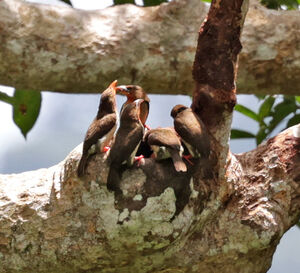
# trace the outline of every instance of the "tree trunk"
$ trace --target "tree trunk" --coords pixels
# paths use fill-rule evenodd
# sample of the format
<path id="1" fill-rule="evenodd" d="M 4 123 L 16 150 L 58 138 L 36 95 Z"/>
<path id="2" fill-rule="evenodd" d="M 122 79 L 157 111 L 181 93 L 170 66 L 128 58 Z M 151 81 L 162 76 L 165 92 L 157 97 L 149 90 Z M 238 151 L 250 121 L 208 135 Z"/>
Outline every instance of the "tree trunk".
<path id="1" fill-rule="evenodd" d="M 240 36 L 247 10 L 248 0 L 214 0 L 212 4 L 207 19 L 200 30 L 193 71 L 193 75 L 196 85 L 194 92 L 192 108 L 201 117 L 211 136 L 210 140 L 212 149 L 208 160 L 197 159 L 193 165 L 189 165 L 187 173 L 176 173 L 171 160 L 157 162 L 148 157 L 140 167 L 127 168 L 122 174 L 121 193 L 110 193 L 105 186 L 108 169 L 104 156 L 97 154 L 90 159 L 86 175 L 82 180 L 77 177 L 76 170 L 82 147 L 78 146 L 64 161 L 53 167 L 26 173 L 0 176 L 0 257 L 1 263 L 0 272 L 76 272 L 207 272 L 266 272 L 270 266 L 275 249 L 285 231 L 299 220 L 300 125 L 291 128 L 262 144 L 255 150 L 235 156 L 228 151 L 228 142 L 232 112 L 235 102 L 235 82 L 238 55 L 241 49 Z"/>
<path id="2" fill-rule="evenodd" d="M 149 93 L 180 94 L 192 94 L 193 84 L 191 72 L 196 46 L 196 33 L 208 10 L 208 6 L 198 0 L 178 0 L 155 7 L 144 8 L 131 5 L 122 5 L 96 11 L 77 10 L 69 7 L 59 7 L 29 3 L 19 0 L 1 0 L 0 5 L 0 83 L 22 89 L 49 90 L 61 92 L 88 93 L 101 91 L 111 82 L 117 78 L 120 83 L 134 83 L 142 85 Z M 299 11 L 277 11 L 265 9 L 254 0 L 252 5 L 246 23 L 242 40 L 245 45 L 240 57 L 238 88 L 238 93 L 277 94 L 299 94 L 300 85 L 299 36 L 300 22 Z"/>

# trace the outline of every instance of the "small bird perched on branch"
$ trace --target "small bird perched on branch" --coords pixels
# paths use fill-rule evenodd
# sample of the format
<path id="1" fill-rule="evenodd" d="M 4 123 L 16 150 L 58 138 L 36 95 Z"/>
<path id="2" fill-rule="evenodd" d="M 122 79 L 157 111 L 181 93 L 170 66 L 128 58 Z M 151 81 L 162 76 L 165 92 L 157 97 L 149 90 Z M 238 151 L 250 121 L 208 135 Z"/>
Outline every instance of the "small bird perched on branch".
<path id="1" fill-rule="evenodd" d="M 140 117 L 142 124 L 146 127 L 144 128 L 150 129 L 145 123 L 147 119 L 149 112 L 150 104 L 150 100 L 146 93 L 143 89 L 142 87 L 135 85 L 120 85 L 122 86 L 117 86 L 117 92 L 121 93 L 127 97 L 127 101 L 123 104 L 121 111 L 122 114 L 122 112 L 124 107 L 128 104 L 138 99 L 142 99 L 145 101 L 141 106 L 141 110 Z"/>
<path id="2" fill-rule="evenodd" d="M 107 189 L 116 191 L 119 190 L 120 172 L 120 168 L 122 164 L 127 163 L 128 166 L 132 166 L 134 162 L 136 152 L 143 137 L 144 133 L 144 127 L 142 123 L 140 115 L 145 103 L 148 103 L 142 99 L 138 99 L 133 102 L 126 104 L 121 112 L 120 121 L 120 126 L 116 134 L 115 140 L 108 156 L 107 161 L 110 167 L 108 176 L 107 181 Z"/>
<path id="3" fill-rule="evenodd" d="M 96 148 L 98 141 L 100 141 L 100 152 L 106 152 L 105 147 L 109 144 L 113 137 L 117 126 L 118 116 L 117 108 L 116 103 L 116 97 L 115 99 L 116 91 L 117 81 L 113 81 L 110 85 L 106 90 L 102 92 L 97 114 L 95 118 L 87 130 L 83 144 L 83 149 L 81 158 L 77 169 L 77 173 L 79 177 L 84 176 L 85 172 L 87 161 L 90 154 L 95 153 L 92 148 Z"/>
<path id="4" fill-rule="evenodd" d="M 177 134 L 173 128 L 158 128 L 147 131 L 144 137 L 144 141 L 148 143 L 153 151 L 154 157 L 158 160 L 160 160 L 171 157 L 173 161 L 174 166 L 177 172 L 186 172 L 187 168 L 185 164 L 182 159 L 183 148 L 181 144 L 180 140 Z"/>
<path id="5" fill-rule="evenodd" d="M 192 109 L 183 105 L 177 105 L 172 108 L 171 115 L 174 119 L 174 127 L 176 131 L 181 138 L 183 142 L 187 148 L 191 156 L 195 158 L 200 156 L 203 158 L 208 158 L 210 154 L 210 138 L 206 128 L 204 124 L 200 118 L 192 111 Z"/>

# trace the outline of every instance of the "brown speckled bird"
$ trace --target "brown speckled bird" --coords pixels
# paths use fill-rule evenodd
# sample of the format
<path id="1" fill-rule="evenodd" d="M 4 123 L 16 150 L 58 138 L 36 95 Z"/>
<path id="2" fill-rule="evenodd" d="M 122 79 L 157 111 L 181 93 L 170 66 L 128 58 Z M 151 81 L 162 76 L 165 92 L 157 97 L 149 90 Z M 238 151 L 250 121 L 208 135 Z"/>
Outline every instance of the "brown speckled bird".
<path id="1" fill-rule="evenodd" d="M 84 175 L 88 158 L 90 154 L 94 153 L 93 148 L 95 149 L 99 140 L 100 144 L 100 152 L 104 152 L 104 147 L 108 145 L 112 139 L 114 135 L 117 125 L 118 118 L 118 114 L 116 104 L 116 97 L 115 99 L 117 81 L 113 81 L 110 85 L 106 90 L 102 92 L 97 115 L 87 130 L 83 144 L 83 149 L 81 158 L 78 166 L 77 173 L 79 177 Z"/>
<path id="2" fill-rule="evenodd" d="M 140 114 L 140 118 L 143 125 L 148 129 L 150 129 L 145 123 L 147 119 L 149 112 L 150 104 L 150 100 L 146 93 L 143 89 L 142 87 L 135 85 L 120 85 L 122 86 L 118 86 L 116 90 L 127 97 L 127 101 L 123 104 L 121 111 L 121 114 L 123 109 L 127 104 L 128 104 L 138 99 L 143 99 L 145 102 L 142 104 Z"/>
<path id="3" fill-rule="evenodd" d="M 174 127 L 176 131 L 181 138 L 183 142 L 187 148 L 192 157 L 197 157 L 201 156 L 203 158 L 208 158 L 210 154 L 210 138 L 206 128 L 204 124 L 200 118 L 192 111 L 192 109 L 183 105 L 177 105 L 172 108 L 171 115 L 174 119 Z"/>
<path id="4" fill-rule="evenodd" d="M 147 131 L 144 137 L 144 141 L 148 143 L 153 151 L 154 157 L 159 160 L 171 157 L 173 161 L 174 166 L 177 172 L 186 172 L 187 168 L 185 164 L 182 159 L 183 148 L 181 144 L 180 140 L 177 134 L 173 128 L 158 128 Z"/>
<path id="5" fill-rule="evenodd" d="M 107 161 L 110 167 L 108 176 L 107 181 L 107 189 L 116 191 L 119 190 L 120 172 L 120 168 L 122 164 L 127 163 L 128 166 L 132 166 L 134 162 L 136 152 L 143 137 L 144 133 L 144 127 L 141 121 L 140 117 L 140 113 L 141 109 L 146 101 L 139 99 L 127 104 L 123 108 L 120 118 L 120 126 L 116 134 L 115 140 L 108 156 Z"/>

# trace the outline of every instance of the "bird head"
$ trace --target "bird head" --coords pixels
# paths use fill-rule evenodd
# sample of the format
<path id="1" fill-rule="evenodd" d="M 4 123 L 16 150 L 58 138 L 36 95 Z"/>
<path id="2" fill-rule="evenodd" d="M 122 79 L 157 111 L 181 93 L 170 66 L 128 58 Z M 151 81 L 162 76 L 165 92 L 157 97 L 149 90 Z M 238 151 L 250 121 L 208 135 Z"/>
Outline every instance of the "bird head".
<path id="1" fill-rule="evenodd" d="M 123 95 L 127 96 L 127 100 L 126 104 L 134 101 L 137 99 L 142 99 L 146 101 L 150 102 L 150 100 L 147 95 L 143 88 L 137 85 L 121 85 L 116 87 L 116 91 Z"/>
<path id="2" fill-rule="evenodd" d="M 174 118 L 181 112 L 189 108 L 183 105 L 179 104 L 175 106 L 174 106 L 172 110 L 171 111 L 171 116 Z"/>
<path id="3" fill-rule="evenodd" d="M 102 96 L 100 97 L 107 97 L 111 96 L 115 97 L 117 90 L 117 80 L 116 80 L 112 82 L 105 91 L 102 92 Z"/>
<path id="4" fill-rule="evenodd" d="M 109 86 L 109 88 L 113 89 L 114 92 L 118 91 L 116 90 L 117 88 L 117 80 L 113 81 Z"/>
<path id="5" fill-rule="evenodd" d="M 115 96 L 116 94 L 117 80 L 116 80 L 112 82 L 106 90 L 102 92 L 97 116 L 100 115 L 100 116 L 104 113 L 108 113 L 115 112 L 116 110 L 116 100 Z"/>

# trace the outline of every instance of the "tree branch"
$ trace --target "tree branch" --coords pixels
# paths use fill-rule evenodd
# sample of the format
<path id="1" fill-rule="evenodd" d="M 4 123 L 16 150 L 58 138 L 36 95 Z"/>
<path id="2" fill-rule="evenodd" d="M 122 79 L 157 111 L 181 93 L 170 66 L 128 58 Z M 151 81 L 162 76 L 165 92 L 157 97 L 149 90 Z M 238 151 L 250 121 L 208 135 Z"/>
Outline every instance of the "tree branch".
<path id="1" fill-rule="evenodd" d="M 147 159 L 152 171 L 148 176 L 146 166 L 125 171 L 121 187 L 125 196 L 116 197 L 106 189 L 107 168 L 102 156 L 98 155 L 90 161 L 85 181 L 78 180 L 76 173 L 76 165 L 80 157 L 81 146 L 77 147 L 63 162 L 50 168 L 18 174 L 0 176 L 0 253 L 1 263 L 0 272 L 78 272 L 82 270 L 102 270 L 109 268 L 118 272 L 158 272 L 163 268 L 168 268 L 174 272 L 241 272 L 266 272 L 270 266 L 273 253 L 283 233 L 298 221 L 300 212 L 299 159 L 300 140 L 299 125 L 283 132 L 261 145 L 255 150 L 242 154 L 230 154 L 226 170 L 226 180 L 221 181 L 218 188 L 211 184 L 181 177 L 171 172 L 172 162 L 155 163 L 152 159 Z M 161 180 L 162 172 L 168 173 L 169 177 L 165 182 Z M 210 197 L 203 195 L 205 187 L 211 192 Z"/>
<path id="2" fill-rule="evenodd" d="M 97 11 L 83 11 L 70 8 L 29 3 L 18 0 L 2 0 L 0 4 L 0 83 L 22 89 L 53 90 L 59 92 L 98 92 L 106 87 L 108 83 L 117 78 L 120 83 L 138 83 L 151 93 L 180 94 L 190 94 L 193 89 L 193 81 L 191 75 L 192 62 L 195 52 L 196 33 L 208 10 L 205 4 L 197 0 L 176 1 L 156 7 L 143 8 L 130 5 L 117 6 Z M 245 45 L 240 57 L 238 91 L 244 93 L 273 94 L 277 93 L 294 94 L 299 93 L 300 83 L 299 47 L 300 39 L 297 31 L 300 27 L 299 11 L 280 11 L 268 10 L 254 2 L 247 18 L 242 41 Z"/>
<path id="3" fill-rule="evenodd" d="M 270 265 L 275 248 L 284 232 L 299 220 L 300 212 L 300 182 L 300 125 L 291 128 L 262 144 L 255 150 L 240 155 L 228 154 L 228 140 L 231 115 L 235 99 L 235 78 L 237 66 L 237 56 L 241 47 L 239 40 L 249 1 L 235 0 L 213 0 L 205 25 L 201 26 L 193 73 L 196 84 L 193 101 L 193 109 L 203 120 L 211 134 L 212 149 L 209 159 L 194 159 L 194 165 L 189 165 L 186 173 L 176 173 L 171 158 L 159 162 L 147 157 L 140 167 L 123 168 L 120 192 L 108 192 L 106 185 L 108 169 L 103 153 L 90 156 L 86 174 L 81 180 L 77 177 L 76 170 L 83 146 L 78 146 L 64 161 L 53 167 L 20 174 L 0 175 L 0 272 L 128 272 L 230 272 L 266 272 Z M 211 61 L 203 65 L 205 49 Z M 229 22 L 231 28 L 225 29 Z M 204 168 L 204 162 L 210 168 Z"/>

